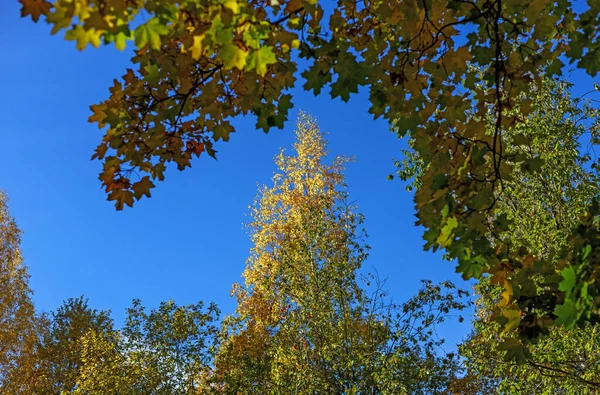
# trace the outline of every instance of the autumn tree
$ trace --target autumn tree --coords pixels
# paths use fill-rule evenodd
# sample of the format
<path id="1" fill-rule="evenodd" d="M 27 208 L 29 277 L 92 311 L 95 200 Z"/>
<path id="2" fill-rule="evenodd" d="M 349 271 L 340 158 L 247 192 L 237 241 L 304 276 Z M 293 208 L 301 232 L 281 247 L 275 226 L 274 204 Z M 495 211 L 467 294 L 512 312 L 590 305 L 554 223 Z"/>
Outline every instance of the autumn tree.
<path id="1" fill-rule="evenodd" d="M 446 380 L 457 366 L 453 356 L 438 357 L 436 347 L 442 344 L 433 338 L 432 328 L 446 318 L 450 310 L 465 307 L 450 283 L 441 286 L 427 283 L 417 296 L 402 306 L 390 304 L 379 288 L 369 298 L 357 280 L 357 273 L 367 256 L 362 217 L 348 201 L 343 171 L 349 158 L 336 157 L 330 165 L 325 163 L 327 152 L 324 137 L 314 119 L 300 112 L 293 154 L 287 155 L 283 150 L 275 159 L 277 169 L 270 187 L 262 187 L 251 211 L 251 221 L 248 226 L 253 246 L 243 275 L 244 284 L 236 285 L 233 290 L 238 302 L 236 313 L 225 321 L 223 342 L 216 356 L 214 372 L 208 377 L 207 387 L 219 393 L 269 394 L 290 393 L 366 394 L 437 393 L 447 384 Z"/>
<path id="2" fill-rule="evenodd" d="M 34 363 L 32 357 L 35 347 L 37 323 L 33 303 L 31 299 L 32 293 L 29 287 L 29 275 L 20 251 L 21 232 L 9 211 L 7 195 L 0 190 L 0 393 L 23 394 L 31 393 L 32 369 Z"/>
<path id="3" fill-rule="evenodd" d="M 598 192 L 599 177 L 593 156 L 594 148 L 598 143 L 599 122 L 597 110 L 584 98 L 573 97 L 569 92 L 571 85 L 563 80 L 544 78 L 529 94 L 534 109 L 523 126 L 512 130 L 511 143 L 507 148 L 508 153 L 524 155 L 537 161 L 538 171 L 528 166 L 516 165 L 513 179 L 505 181 L 504 193 L 498 196 L 497 210 L 487 221 L 510 221 L 511 226 L 489 227 L 488 236 L 493 243 L 509 243 L 516 249 L 525 247 L 550 260 L 554 266 L 547 268 L 546 275 L 560 278 L 555 271 L 562 269 L 564 274 L 573 270 L 558 258 L 560 251 L 568 247 L 569 234 Z M 521 336 L 536 337 L 526 331 L 539 331 L 536 321 L 550 319 L 545 314 L 553 309 L 560 316 L 565 306 L 558 306 L 554 298 L 568 289 L 564 280 L 557 285 L 544 276 L 536 275 L 531 261 L 517 274 L 521 277 L 517 284 L 510 275 L 506 279 L 508 286 L 498 283 L 495 277 L 484 278 L 476 288 L 478 296 L 478 310 L 472 335 L 460 348 L 468 373 L 458 384 L 470 383 L 476 390 L 469 392 L 462 388 L 458 393 L 485 393 L 481 388 L 492 388 L 502 393 L 519 394 L 541 393 L 587 393 L 600 385 L 597 366 L 600 355 L 600 339 L 597 325 L 588 323 L 573 330 L 555 326 L 546 327 L 547 336 L 525 348 L 521 347 L 516 336 L 502 328 L 520 326 Z M 409 147 L 403 160 L 398 162 L 400 177 L 418 187 L 427 164 Z M 527 314 L 521 314 L 514 304 L 524 306 Z M 497 305 L 512 307 L 501 312 Z M 574 282 L 574 276 L 566 274 L 569 280 Z"/>
<path id="4" fill-rule="evenodd" d="M 81 297 L 67 299 L 58 309 L 46 315 L 46 328 L 41 328 L 35 354 L 36 372 L 35 394 L 51 394 L 72 393 L 76 386 L 82 365 L 82 351 L 83 345 L 82 340 L 89 331 L 93 331 L 101 333 L 106 333 L 113 330 L 113 322 L 108 311 L 99 311 L 90 307 L 86 298 Z"/>
<path id="5" fill-rule="evenodd" d="M 182 307 L 171 301 L 161 303 L 159 307 L 148 312 L 139 300 L 135 300 L 132 307 L 128 309 L 124 326 L 120 329 L 108 332 L 95 330 L 88 331 L 82 340 L 81 366 L 74 395 L 90 394 L 111 395 L 135 394 L 178 395 L 195 394 L 200 386 L 200 382 L 212 364 L 212 356 L 216 345 L 218 329 L 216 322 L 220 313 L 213 303 L 206 308 L 202 302 Z"/>
<path id="6" fill-rule="evenodd" d="M 444 248 L 458 263 L 458 270 L 466 276 L 478 278 L 483 273 L 491 274 L 507 285 L 502 272 L 517 279 L 520 267 L 531 261 L 556 286 L 560 280 L 546 273 L 552 262 L 529 249 L 493 248 L 484 218 L 495 213 L 497 198 L 513 175 L 516 162 L 536 169 L 536 158 L 506 156 L 512 128 L 521 127 L 533 107 L 528 97 L 517 107 L 515 101 L 545 74 L 560 75 L 564 59 L 594 77 L 598 71 L 600 5 L 590 0 L 587 7 L 576 7 L 570 0 L 404 0 L 364 1 L 286 0 L 271 2 L 253 0 L 157 1 L 90 0 L 80 3 L 64 0 L 20 0 L 23 16 L 47 20 L 54 34 L 62 31 L 81 51 L 88 45 L 113 44 L 121 51 L 132 39 L 135 47 L 134 66 L 113 84 L 108 99 L 92 106 L 91 120 L 106 132 L 93 157 L 104 162 L 100 179 L 109 197 L 119 209 L 150 193 L 154 180 L 163 180 L 167 163 L 174 162 L 180 170 L 190 166 L 192 158 L 205 153 L 214 157 L 216 141 L 227 141 L 234 130 L 230 120 L 239 115 L 255 115 L 257 129 L 282 128 L 293 100 L 288 91 L 298 85 L 317 94 L 329 87 L 331 97 L 346 100 L 362 86 L 367 89 L 371 105 L 369 113 L 396 123 L 398 135 L 414 137 L 416 151 L 430 164 L 415 197 L 417 216 L 431 248 Z M 590 205 L 590 216 L 572 236 L 572 248 L 561 255 L 577 268 L 574 287 L 565 300 L 565 310 L 577 303 L 580 314 L 558 314 L 566 327 L 597 319 L 591 308 L 600 296 L 597 272 L 588 269 L 596 264 L 596 256 L 579 252 L 596 246 L 589 238 L 599 231 L 592 219 L 600 209 Z M 513 226 L 510 220 L 492 226 Z M 493 117 L 491 130 L 486 117 Z"/>
<path id="7" fill-rule="evenodd" d="M 600 387 L 600 326 L 593 324 L 587 324 L 583 327 L 570 330 L 560 326 L 551 327 L 547 336 L 532 344 L 525 350 L 511 347 L 511 342 L 498 335 L 498 324 L 490 319 L 490 312 L 497 300 L 502 298 L 502 289 L 496 284 L 492 284 L 486 279 L 478 287 L 477 314 L 472 335 L 458 348 L 463 359 L 465 376 L 453 383 L 452 387 L 460 394 L 472 393 L 477 394 L 499 393 L 504 394 L 579 394 L 596 393 Z M 476 391 L 470 392 L 464 391 L 462 385 L 468 383 Z M 510 352 L 520 353 L 514 358 L 509 358 L 505 355 L 506 349 Z M 488 387 L 488 392 L 480 391 Z"/>

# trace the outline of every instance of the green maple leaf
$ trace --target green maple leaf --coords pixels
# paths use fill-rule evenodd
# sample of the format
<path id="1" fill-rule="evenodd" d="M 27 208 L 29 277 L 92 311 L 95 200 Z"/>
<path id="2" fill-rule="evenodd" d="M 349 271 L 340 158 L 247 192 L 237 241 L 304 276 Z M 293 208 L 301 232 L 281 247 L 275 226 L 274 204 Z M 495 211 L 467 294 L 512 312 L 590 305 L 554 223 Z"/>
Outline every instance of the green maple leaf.
<path id="1" fill-rule="evenodd" d="M 448 246 L 452 241 L 452 237 L 454 234 L 454 229 L 457 228 L 458 224 L 456 217 L 450 217 L 446 220 L 446 224 L 442 228 L 439 236 L 437 240 L 437 243 L 444 247 Z"/>
<path id="2" fill-rule="evenodd" d="M 152 18 L 146 23 L 137 27 L 134 33 L 135 41 L 135 45 L 139 48 L 141 48 L 148 44 L 149 44 L 151 48 L 156 50 L 161 48 L 161 35 L 166 35 L 169 29 L 156 18 Z"/>
<path id="3" fill-rule="evenodd" d="M 261 47 L 260 49 L 252 51 L 248 56 L 246 66 L 246 70 L 256 70 L 256 73 L 262 76 L 266 74 L 267 70 L 267 66 L 270 64 L 276 63 L 277 59 L 275 53 L 273 52 L 271 47 Z"/>
<path id="4" fill-rule="evenodd" d="M 83 50 L 88 44 L 92 44 L 94 47 L 98 47 L 100 44 L 100 36 L 95 29 L 84 29 L 82 26 L 78 25 L 72 29 L 66 32 L 65 37 L 66 40 L 76 40 L 76 48 L 79 50 Z"/>
<path id="5" fill-rule="evenodd" d="M 346 102 L 350 99 L 350 93 L 358 93 L 358 87 L 365 84 L 367 75 L 365 71 L 353 56 L 347 55 L 338 61 L 340 62 L 336 67 L 336 71 L 338 74 L 338 78 L 336 82 L 331 85 L 331 94 L 332 98 L 339 97 Z"/>
<path id="6" fill-rule="evenodd" d="M 213 20 L 209 29 L 205 34 L 212 39 L 212 44 L 224 44 L 232 41 L 233 33 L 233 28 L 228 27 L 224 24 L 219 16 Z"/>
<path id="7" fill-rule="evenodd" d="M 217 141 L 221 139 L 224 141 L 228 141 L 229 140 L 229 136 L 234 130 L 232 126 L 228 123 L 222 123 L 215 126 L 212 131 L 214 140 Z"/>
<path id="8" fill-rule="evenodd" d="M 556 306 L 554 313 L 557 317 L 555 322 L 560 325 L 563 325 L 568 328 L 573 328 L 578 318 L 577 309 L 575 303 L 572 299 L 566 299 L 562 305 Z"/>
<path id="9" fill-rule="evenodd" d="M 121 27 L 121 30 L 115 33 L 110 33 L 108 32 L 104 33 L 103 37 L 106 43 L 114 43 L 116 48 L 120 51 L 123 51 L 126 47 L 126 41 L 133 39 L 133 35 L 131 31 L 126 27 Z"/>
<path id="10" fill-rule="evenodd" d="M 565 292 L 569 295 L 576 283 L 576 275 L 573 267 L 569 266 L 561 271 L 561 275 L 563 276 L 563 280 L 559 284 L 559 290 Z"/>
<path id="11" fill-rule="evenodd" d="M 153 84 L 159 81 L 161 77 L 159 68 L 155 65 L 148 65 L 143 68 L 146 72 L 145 80 Z"/>
<path id="12" fill-rule="evenodd" d="M 115 40 L 114 38 L 115 45 L 118 50 L 122 51 L 125 49 L 126 45 L 126 41 L 131 38 L 130 35 L 128 35 L 123 32 L 120 32 L 115 35 Z"/>
<path id="13" fill-rule="evenodd" d="M 236 68 L 240 70 L 243 70 L 246 64 L 246 60 L 248 56 L 248 52 L 240 48 L 231 42 L 227 42 L 219 50 L 219 55 L 223 61 L 225 68 L 229 69 Z"/>
<path id="14" fill-rule="evenodd" d="M 248 48 L 255 49 L 260 49 L 262 40 L 268 37 L 267 33 L 261 29 L 255 26 L 253 26 L 246 30 L 243 35 L 243 40 L 245 44 Z"/>
<path id="15" fill-rule="evenodd" d="M 518 327 L 521 321 L 521 314 L 520 310 L 508 309 L 510 310 L 503 310 L 502 314 L 507 320 L 506 324 L 504 326 L 506 332 L 509 332 Z"/>
<path id="16" fill-rule="evenodd" d="M 470 259 L 460 259 L 458 265 L 456 269 L 457 273 L 461 273 L 463 278 L 463 279 L 467 280 L 471 278 L 479 278 L 483 272 L 484 265 L 486 262 L 484 257 L 480 255 Z"/>
<path id="17" fill-rule="evenodd" d="M 322 87 L 326 84 L 331 81 L 332 77 L 330 72 L 321 72 L 321 65 L 315 62 L 310 68 L 300 74 L 306 79 L 306 83 L 303 86 L 305 90 L 313 90 L 314 94 L 316 95 L 320 94 Z"/>

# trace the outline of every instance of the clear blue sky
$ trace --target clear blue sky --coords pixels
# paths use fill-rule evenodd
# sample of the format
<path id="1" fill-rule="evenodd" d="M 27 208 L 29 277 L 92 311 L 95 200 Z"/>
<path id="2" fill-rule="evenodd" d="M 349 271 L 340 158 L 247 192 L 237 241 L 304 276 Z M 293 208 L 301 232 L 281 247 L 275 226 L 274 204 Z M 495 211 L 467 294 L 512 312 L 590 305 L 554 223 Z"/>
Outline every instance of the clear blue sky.
<path id="1" fill-rule="evenodd" d="M 0 69 L 3 80 L 0 116 L 3 121 L 0 163 L 0 187 L 8 192 L 12 211 L 24 233 L 22 249 L 30 272 L 36 307 L 41 310 L 56 309 L 65 298 L 86 295 L 95 308 L 111 309 L 118 323 L 134 297 L 142 299 L 145 305 L 155 307 L 160 301 L 172 298 L 182 305 L 200 300 L 216 301 L 227 314 L 234 309 L 234 300 L 228 296 L 232 283 L 240 281 L 250 244 L 242 226 L 248 206 L 255 196 L 258 184 L 268 183 L 274 169 L 272 159 L 280 147 L 289 147 L 292 142 L 295 116 L 299 108 L 316 115 L 323 130 L 329 133 L 331 154 L 354 155 L 358 160 L 347 172 L 351 198 L 356 199 L 366 218 L 372 252 L 365 269 L 375 267 L 382 277 L 388 276 L 388 286 L 395 301 L 401 301 L 413 296 L 421 279 L 446 280 L 468 287 L 454 271 L 454 266 L 422 248 L 421 229 L 416 228 L 412 198 L 398 181 L 387 181 L 386 176 L 394 170 L 392 158 L 397 157 L 403 145 L 382 120 L 376 121 L 367 113 L 368 105 L 365 95 L 355 95 L 348 103 L 295 90 L 293 115 L 284 130 L 273 130 L 268 135 L 254 129 L 253 119 L 240 119 L 236 122 L 237 132 L 228 143 L 218 145 L 218 162 L 206 157 L 194 161 L 192 169 L 180 172 L 173 168 L 168 171 L 166 181 L 158 184 L 151 199 L 143 199 L 132 209 L 117 212 L 105 196 L 97 179 L 101 164 L 89 159 L 103 133 L 88 122 L 89 106 L 106 98 L 112 79 L 121 76 L 128 65 L 129 52 L 120 53 L 112 47 L 77 52 L 73 43 L 49 35 L 49 26 L 20 18 L 17 0 L 9 0 L 0 7 L 0 35 L 4 37 Z M 453 343 L 470 330 L 467 321 L 446 326 L 444 335 Z"/>

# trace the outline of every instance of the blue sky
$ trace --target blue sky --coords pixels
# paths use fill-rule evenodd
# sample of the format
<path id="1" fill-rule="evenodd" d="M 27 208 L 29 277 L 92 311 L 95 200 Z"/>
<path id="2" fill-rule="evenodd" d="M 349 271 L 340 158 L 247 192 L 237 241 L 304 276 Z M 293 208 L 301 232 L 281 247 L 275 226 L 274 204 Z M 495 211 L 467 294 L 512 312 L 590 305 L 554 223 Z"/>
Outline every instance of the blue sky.
<path id="1" fill-rule="evenodd" d="M 386 176 L 394 170 L 392 158 L 399 156 L 402 145 L 383 120 L 376 121 L 366 112 L 369 106 L 365 95 L 354 95 L 349 103 L 294 90 L 295 109 L 284 130 L 273 130 L 268 135 L 254 129 L 254 119 L 238 119 L 235 124 L 237 130 L 228 143 L 218 145 L 218 162 L 206 157 L 194 161 L 192 169 L 180 172 L 173 168 L 168 171 L 166 181 L 158 184 L 151 199 L 143 199 L 132 209 L 117 212 L 106 197 L 97 178 L 101 164 L 89 159 L 103 133 L 88 122 L 89 106 L 106 98 L 113 78 L 120 77 L 128 65 L 129 52 L 120 53 L 112 47 L 77 52 L 73 43 L 49 35 L 49 25 L 20 18 L 17 1 L 6 1 L 0 11 L 0 34 L 5 37 L 0 67 L 3 83 L 0 115 L 3 119 L 0 187 L 8 192 L 12 211 L 24 233 L 22 249 L 30 272 L 36 307 L 41 310 L 56 309 L 65 298 L 85 295 L 96 309 L 111 309 L 118 323 L 133 298 L 139 298 L 148 306 L 154 307 L 162 300 L 173 299 L 182 304 L 203 300 L 217 302 L 227 314 L 236 306 L 229 294 L 232 283 L 239 281 L 251 245 L 242 226 L 259 184 L 268 183 L 274 169 L 272 159 L 281 147 L 289 147 L 293 140 L 294 121 L 298 108 L 311 112 L 329 135 L 331 154 L 355 156 L 358 161 L 350 166 L 347 174 L 350 194 L 365 215 L 371 253 L 365 269 L 375 267 L 382 277 L 388 277 L 387 285 L 395 301 L 405 301 L 419 289 L 421 279 L 446 280 L 468 287 L 454 271 L 454 266 L 422 248 L 421 229 L 416 228 L 412 199 L 399 181 L 387 181 Z M 457 341 L 470 330 L 467 321 L 445 326 L 444 336 L 451 342 Z"/>

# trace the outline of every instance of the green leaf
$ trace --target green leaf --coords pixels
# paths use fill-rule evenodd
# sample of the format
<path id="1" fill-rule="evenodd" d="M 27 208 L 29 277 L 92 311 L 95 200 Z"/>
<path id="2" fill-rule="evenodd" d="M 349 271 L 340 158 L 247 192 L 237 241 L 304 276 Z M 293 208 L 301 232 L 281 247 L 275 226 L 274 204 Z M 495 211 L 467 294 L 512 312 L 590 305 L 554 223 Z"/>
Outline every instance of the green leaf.
<path id="1" fill-rule="evenodd" d="M 67 31 L 65 35 L 66 40 L 76 40 L 76 48 L 79 50 L 84 50 L 88 43 L 97 48 L 100 44 L 100 33 L 95 29 L 84 29 L 82 26 L 78 25 L 72 29 Z"/>
<path id="2" fill-rule="evenodd" d="M 166 35 L 169 29 L 156 18 L 152 18 L 146 23 L 137 27 L 134 33 L 135 40 L 135 44 L 138 48 L 142 48 L 149 44 L 151 48 L 156 50 L 160 49 L 161 45 L 161 35 Z"/>
<path id="3" fill-rule="evenodd" d="M 223 60 L 225 68 L 229 69 L 236 68 L 239 70 L 243 70 L 246 64 L 246 60 L 248 56 L 248 52 L 240 48 L 231 42 L 226 42 L 219 50 L 219 57 Z"/>
<path id="4" fill-rule="evenodd" d="M 592 250 L 592 246 L 588 244 L 584 249 L 582 258 L 581 259 L 582 262 L 588 262 L 590 254 L 591 254 Z"/>
<path id="5" fill-rule="evenodd" d="M 483 272 L 483 269 L 486 262 L 483 256 L 480 255 L 473 258 L 467 259 L 459 259 L 458 265 L 455 272 L 462 274 L 463 279 L 467 280 L 471 278 L 479 278 Z"/>
<path id="6" fill-rule="evenodd" d="M 544 160 L 538 157 L 537 157 L 526 160 L 524 163 L 524 170 L 528 172 L 539 172 L 544 164 Z"/>
<path id="7" fill-rule="evenodd" d="M 144 176 L 141 180 L 133 184 L 132 188 L 134 197 L 139 201 L 143 195 L 148 196 L 146 197 L 151 197 L 150 189 L 155 187 L 151 180 L 149 176 Z"/>
<path id="8" fill-rule="evenodd" d="M 439 236 L 436 242 L 442 246 L 440 247 L 445 247 L 449 245 L 452 241 L 452 237 L 454 233 L 454 229 L 456 229 L 458 225 L 458 221 L 457 221 L 456 217 L 448 217 L 445 224 L 442 228 Z"/>
<path id="9" fill-rule="evenodd" d="M 358 87 L 365 84 L 366 80 L 367 74 L 362 65 L 356 62 L 355 57 L 348 54 L 339 59 L 335 69 L 338 75 L 338 79 L 331 85 L 331 94 L 332 98 L 340 97 L 343 101 L 347 102 L 350 97 L 350 93 L 358 93 Z"/>
<path id="10" fill-rule="evenodd" d="M 303 86 L 305 90 L 312 90 L 316 96 L 317 95 L 320 94 L 322 87 L 326 84 L 331 81 L 332 77 L 329 70 L 325 71 L 325 72 L 321 70 L 321 65 L 318 63 L 314 63 L 310 68 L 300 74 L 307 80 Z"/>
<path id="11" fill-rule="evenodd" d="M 558 318 L 556 320 L 556 324 L 563 325 L 568 328 L 573 328 L 577 322 L 578 316 L 576 307 L 575 302 L 571 299 L 565 299 L 564 304 L 556 306 L 554 313 Z"/>
<path id="12" fill-rule="evenodd" d="M 257 50 L 252 51 L 248 56 L 246 65 L 245 70 L 255 70 L 258 75 L 263 76 L 267 73 L 267 66 L 277 62 L 276 56 L 271 47 L 264 46 Z"/>
<path id="13" fill-rule="evenodd" d="M 504 331 L 509 332 L 518 327 L 521 321 L 521 311 L 519 310 L 512 309 L 502 310 L 502 314 L 507 320 L 507 321 L 504 326 Z"/>
<path id="14" fill-rule="evenodd" d="M 232 126 L 228 123 L 222 123 L 217 125 L 216 125 L 212 131 L 213 133 L 213 138 L 216 142 L 217 141 L 221 139 L 224 141 L 228 141 L 229 140 L 229 136 L 234 130 Z"/>
<path id="15" fill-rule="evenodd" d="M 567 298 L 570 293 L 574 287 L 576 283 L 576 274 L 573 266 L 569 266 L 561 271 L 561 275 L 563 276 L 563 280 L 559 284 L 559 290 L 567 293 Z"/>
<path id="16" fill-rule="evenodd" d="M 160 77 L 160 72 L 158 67 L 155 65 L 148 65 L 144 67 L 144 69 L 147 74 L 146 73 L 145 79 L 152 84 L 153 84 L 159 81 L 161 76 Z"/>
<path id="17" fill-rule="evenodd" d="M 103 36 L 103 38 L 107 44 L 113 42 L 115 46 L 119 51 L 123 51 L 126 47 L 127 41 L 133 39 L 134 37 L 131 31 L 125 26 L 121 28 L 121 30 L 115 33 L 106 32 Z"/>

